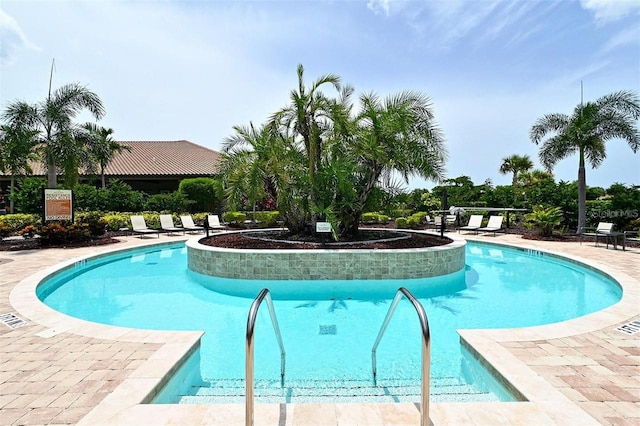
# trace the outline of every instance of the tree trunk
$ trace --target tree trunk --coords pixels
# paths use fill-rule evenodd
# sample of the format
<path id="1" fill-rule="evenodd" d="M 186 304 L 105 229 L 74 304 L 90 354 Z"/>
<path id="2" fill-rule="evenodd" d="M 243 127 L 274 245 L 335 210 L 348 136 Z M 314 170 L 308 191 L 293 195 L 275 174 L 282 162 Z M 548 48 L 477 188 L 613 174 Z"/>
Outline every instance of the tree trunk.
<path id="1" fill-rule="evenodd" d="M 11 174 L 10 183 L 10 190 L 9 194 L 11 195 L 9 199 L 10 201 L 10 207 L 9 212 L 12 214 L 16 213 L 15 212 L 14 207 L 15 209 L 13 196 L 14 194 L 15 180 L 15 176 Z"/>
<path id="2" fill-rule="evenodd" d="M 584 155 L 584 151 L 582 148 L 579 153 L 580 158 L 579 158 L 578 181 L 578 226 L 577 233 L 579 234 L 584 231 L 586 224 L 586 175 Z"/>
<path id="3" fill-rule="evenodd" d="M 105 189 L 106 187 L 106 180 L 105 176 L 104 167 L 101 167 L 101 177 L 102 189 Z"/>
<path id="4" fill-rule="evenodd" d="M 47 170 L 48 188 L 55 189 L 57 186 L 57 169 L 51 158 L 49 156 L 47 163 Z"/>

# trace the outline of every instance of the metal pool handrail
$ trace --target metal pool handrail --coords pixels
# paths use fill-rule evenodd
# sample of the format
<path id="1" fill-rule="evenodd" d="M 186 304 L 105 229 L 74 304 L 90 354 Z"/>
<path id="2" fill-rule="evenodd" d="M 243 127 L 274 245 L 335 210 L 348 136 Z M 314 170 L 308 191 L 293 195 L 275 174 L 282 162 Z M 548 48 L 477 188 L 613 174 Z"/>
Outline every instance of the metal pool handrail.
<path id="1" fill-rule="evenodd" d="M 271 319 L 280 349 L 281 355 L 281 385 L 284 385 L 285 363 L 285 352 L 276 316 L 271 297 L 267 288 L 263 288 L 252 304 L 249 311 L 247 323 L 246 338 L 246 359 L 245 363 L 246 377 L 246 418 L 245 425 L 253 425 L 254 415 L 254 329 L 258 311 L 262 301 L 266 299 Z"/>
<path id="2" fill-rule="evenodd" d="M 396 309 L 397 306 L 403 295 L 412 303 L 417 312 L 420 323 L 422 334 L 422 366 L 421 389 L 421 426 L 425 426 L 429 425 L 429 404 L 430 382 L 430 360 L 431 356 L 430 351 L 431 342 L 427 315 L 421 303 L 404 287 L 400 287 L 397 292 L 395 298 L 390 306 L 372 349 L 372 365 L 374 381 L 375 384 L 377 371 L 376 366 L 376 350 Z"/>

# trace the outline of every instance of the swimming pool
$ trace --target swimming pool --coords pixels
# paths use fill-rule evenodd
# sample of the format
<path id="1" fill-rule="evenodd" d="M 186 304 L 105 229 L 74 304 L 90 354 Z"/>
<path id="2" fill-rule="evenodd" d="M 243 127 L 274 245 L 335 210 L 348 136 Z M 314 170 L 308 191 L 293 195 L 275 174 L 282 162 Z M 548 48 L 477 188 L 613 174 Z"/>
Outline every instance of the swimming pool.
<path id="1" fill-rule="evenodd" d="M 528 252 L 488 244 L 468 243 L 467 248 L 467 267 L 461 273 L 435 280 L 403 280 L 398 283 L 355 282 L 349 281 L 329 284 L 341 291 L 340 298 L 324 298 L 313 282 L 269 282 L 263 286 L 274 287 L 274 302 L 287 354 L 287 369 L 284 388 L 280 386 L 279 353 L 266 309 L 261 310 L 256 327 L 256 397 L 271 402 L 294 402 L 335 400 L 337 395 L 345 400 L 372 401 L 416 401 L 419 394 L 420 356 L 419 326 L 409 303 L 401 303 L 378 349 L 378 387 L 371 386 L 371 347 L 397 287 L 405 286 L 419 297 L 427 312 L 432 332 L 432 401 L 487 400 L 507 400 L 511 397 L 483 373 L 461 347 L 455 330 L 462 328 L 511 328 L 552 323 L 587 314 L 611 305 L 621 298 L 621 290 L 613 281 L 582 266 L 537 252 Z M 143 249 L 92 260 L 54 276 L 38 287 L 38 297 L 54 309 L 90 321 L 137 328 L 181 330 L 205 330 L 201 350 L 189 363 L 198 370 L 194 381 L 199 385 L 181 397 L 181 402 L 241 402 L 244 392 L 244 336 L 247 312 L 254 297 L 240 297 L 233 292 L 248 283 L 237 280 L 210 280 L 186 270 L 186 249 L 181 243 L 176 245 Z M 365 287 L 379 287 L 368 295 L 361 289 Z M 306 298 L 303 285 L 313 289 Z M 432 294 L 426 286 L 437 289 Z"/>

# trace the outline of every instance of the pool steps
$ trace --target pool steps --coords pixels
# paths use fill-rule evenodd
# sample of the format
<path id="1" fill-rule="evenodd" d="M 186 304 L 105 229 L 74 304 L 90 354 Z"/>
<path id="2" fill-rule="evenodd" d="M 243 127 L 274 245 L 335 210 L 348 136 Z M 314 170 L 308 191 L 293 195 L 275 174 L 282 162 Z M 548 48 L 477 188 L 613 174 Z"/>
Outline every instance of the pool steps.
<path id="1" fill-rule="evenodd" d="M 256 380 L 254 398 L 261 403 L 292 402 L 324 402 L 333 400 L 337 397 L 357 402 L 419 402 L 421 393 L 420 380 L 409 379 L 405 380 L 379 380 L 378 385 L 374 387 L 371 380 L 322 381 L 316 380 L 287 380 L 281 389 L 279 380 Z M 204 386 L 192 388 L 192 394 L 180 396 L 180 404 L 230 403 L 245 403 L 245 382 L 242 378 L 222 380 L 211 380 Z M 431 389 L 430 400 L 434 402 L 451 401 L 467 401 L 482 402 L 497 401 L 495 395 L 479 391 L 469 384 L 459 383 L 457 378 L 448 377 L 431 379 Z"/>

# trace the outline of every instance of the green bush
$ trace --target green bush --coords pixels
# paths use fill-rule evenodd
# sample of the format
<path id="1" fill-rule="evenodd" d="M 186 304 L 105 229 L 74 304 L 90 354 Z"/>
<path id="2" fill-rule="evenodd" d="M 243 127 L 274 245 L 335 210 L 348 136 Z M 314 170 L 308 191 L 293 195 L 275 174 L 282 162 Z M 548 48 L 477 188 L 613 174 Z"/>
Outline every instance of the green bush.
<path id="1" fill-rule="evenodd" d="M 20 213 L 37 214 L 41 214 L 43 207 L 43 194 L 42 189 L 46 188 L 46 180 L 42 178 L 37 178 L 30 177 L 26 178 L 22 178 L 18 180 L 18 185 L 9 196 L 10 198 L 14 200 L 16 208 Z"/>
<path id="2" fill-rule="evenodd" d="M 183 179 L 180 183 L 178 191 L 184 195 L 187 199 L 192 201 L 190 213 L 197 212 L 214 211 L 219 201 L 220 185 L 219 181 L 211 178 L 200 177 L 198 178 Z"/>
<path id="3" fill-rule="evenodd" d="M 118 231 L 123 228 L 131 228 L 130 219 L 130 215 L 122 213 L 110 213 L 103 216 L 104 222 L 105 220 L 106 230 L 111 231 Z"/>
<path id="4" fill-rule="evenodd" d="M 279 217 L 279 211 L 259 211 L 255 213 L 256 220 L 260 223 L 261 226 L 266 227 L 270 227 L 274 225 L 277 221 Z"/>
<path id="5" fill-rule="evenodd" d="M 366 224 L 386 224 L 389 220 L 389 216 L 381 213 L 375 212 L 366 212 L 368 213 L 363 213 L 361 217 L 361 221 Z"/>
<path id="6" fill-rule="evenodd" d="M 408 219 L 404 217 L 399 217 L 395 219 L 396 227 L 402 229 L 408 228 Z"/>
<path id="7" fill-rule="evenodd" d="M 378 221 L 378 214 L 374 212 L 366 212 L 368 213 L 363 213 L 361 217 L 361 221 L 366 224 L 370 224 L 377 223 Z"/>
<path id="8" fill-rule="evenodd" d="M 135 212 L 142 211 L 144 207 L 146 195 L 142 192 L 133 190 L 129 185 L 116 179 L 111 180 L 108 188 L 98 191 L 101 201 L 102 207 L 98 210 L 117 212 Z"/>
<path id="9" fill-rule="evenodd" d="M 9 214 L 0 216 L 0 225 L 4 228 L 8 228 L 10 233 L 14 233 L 22 229 L 28 225 L 38 225 L 41 220 L 39 215 L 18 213 L 16 214 Z"/>
<path id="10" fill-rule="evenodd" d="M 225 212 L 223 216 L 224 221 L 228 223 L 230 226 L 239 227 L 244 227 L 244 223 L 246 219 L 246 215 L 245 213 L 233 211 L 234 212 Z"/>
<path id="11" fill-rule="evenodd" d="M 188 212 L 195 203 L 194 201 L 190 200 L 182 193 L 177 191 L 167 194 L 154 194 L 149 197 L 146 202 L 146 210 L 152 211 Z"/>
<path id="12" fill-rule="evenodd" d="M 395 209 L 391 211 L 391 216 L 395 218 L 406 217 L 410 215 L 411 214 L 411 210 L 407 209 Z"/>
<path id="13" fill-rule="evenodd" d="M 417 218 L 413 216 L 412 216 L 407 219 L 407 225 L 408 227 L 413 229 L 418 228 L 418 227 L 420 224 L 420 219 Z"/>
<path id="14" fill-rule="evenodd" d="M 420 211 L 422 212 L 417 212 L 411 215 L 409 218 L 416 222 L 416 226 L 411 226 L 413 229 L 413 227 L 417 227 L 417 225 L 424 223 L 426 223 L 426 216 L 429 215 L 425 212 Z"/>
<path id="15" fill-rule="evenodd" d="M 86 225 L 88 229 L 91 236 L 100 236 L 104 235 L 107 223 L 103 218 L 100 212 L 92 211 L 94 212 L 80 212 L 75 215 L 75 220 L 76 224 L 81 225 Z"/>

